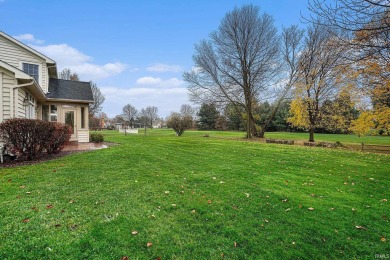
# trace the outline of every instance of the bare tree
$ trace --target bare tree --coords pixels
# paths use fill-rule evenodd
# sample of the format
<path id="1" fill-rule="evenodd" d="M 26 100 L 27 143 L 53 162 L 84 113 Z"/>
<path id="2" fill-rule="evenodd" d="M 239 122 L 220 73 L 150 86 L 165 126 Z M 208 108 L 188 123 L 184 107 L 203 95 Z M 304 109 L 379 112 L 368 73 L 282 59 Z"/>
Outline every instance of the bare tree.
<path id="1" fill-rule="evenodd" d="M 135 119 L 137 116 L 138 112 L 136 108 L 129 104 L 126 104 L 122 109 L 122 115 L 121 115 L 125 121 L 128 121 L 129 123 L 130 128 L 132 128 L 134 127 L 134 123 Z"/>
<path id="2" fill-rule="evenodd" d="M 283 28 L 282 33 L 282 40 L 281 51 L 283 63 L 281 70 L 282 84 L 273 92 L 275 93 L 274 104 L 261 125 L 258 135 L 259 137 L 263 138 L 266 130 L 272 121 L 279 109 L 281 105 L 286 98 L 290 96 L 292 87 L 296 83 L 298 76 L 298 66 L 299 58 L 303 50 L 303 42 L 304 30 L 300 29 L 297 25 L 293 25 L 287 28 Z"/>
<path id="3" fill-rule="evenodd" d="M 167 124 L 167 127 L 172 128 L 175 132 L 177 136 L 181 136 L 184 132 L 187 129 L 193 126 L 193 120 L 191 116 L 182 114 L 176 112 L 172 112 L 167 118 L 166 120 Z"/>
<path id="4" fill-rule="evenodd" d="M 104 95 L 102 94 L 100 90 L 95 83 L 91 81 L 90 83 L 93 97 L 94 101 L 93 103 L 90 103 L 89 108 L 89 112 L 91 116 L 97 116 L 100 112 L 102 109 L 102 104 L 104 103 L 105 99 Z"/>
<path id="5" fill-rule="evenodd" d="M 260 99 L 265 97 L 268 88 L 274 80 L 278 71 L 279 57 L 279 39 L 273 19 L 270 15 L 266 14 L 259 15 L 259 8 L 252 5 L 246 5 L 240 8 L 236 8 L 231 12 L 227 13 L 221 22 L 219 29 L 211 34 L 211 39 L 202 41 L 195 46 L 195 53 L 193 57 L 196 69 L 183 74 L 183 78 L 188 84 L 191 99 L 198 103 L 231 103 L 238 113 L 244 108 L 247 128 L 247 137 L 251 138 L 257 132 L 254 115 L 254 106 Z"/>
<path id="6" fill-rule="evenodd" d="M 158 118 L 158 108 L 154 106 L 148 106 L 145 110 L 146 113 L 149 120 L 149 124 L 151 128 L 153 128 L 153 124 Z"/>
<path id="7" fill-rule="evenodd" d="M 326 25 L 331 31 L 340 30 L 346 32 L 341 39 L 355 49 L 354 54 L 358 54 L 359 59 L 378 53 L 389 63 L 390 57 L 390 0 L 335 0 L 330 2 L 322 0 L 309 0 L 309 9 L 312 13 L 312 17 L 306 18 L 311 22 Z M 353 40 L 356 36 L 359 40 Z"/>
<path id="8" fill-rule="evenodd" d="M 338 76 L 341 74 L 343 61 L 341 55 L 345 50 L 327 29 L 318 24 L 315 24 L 309 28 L 304 43 L 304 49 L 300 57 L 298 67 L 298 78 L 295 84 L 295 92 L 296 96 L 291 105 L 291 111 L 294 115 L 288 119 L 293 125 L 308 129 L 310 134 L 309 141 L 314 142 L 314 130 L 321 125 L 322 118 L 325 106 L 324 105 L 326 101 L 331 100 L 338 94 L 341 86 L 338 81 Z"/>
<path id="9" fill-rule="evenodd" d="M 80 81 L 79 77 L 77 73 L 72 73 L 69 68 L 66 68 L 64 69 L 60 72 L 59 77 L 60 79 L 76 81 Z"/>
<path id="10" fill-rule="evenodd" d="M 139 117 L 138 116 L 138 121 L 140 121 L 144 127 L 144 135 L 146 135 L 146 132 L 147 126 L 150 122 L 149 114 L 147 110 L 147 109 L 142 108 L 139 113 L 138 115 Z"/>
<path id="11" fill-rule="evenodd" d="M 189 116 L 193 117 L 194 116 L 196 112 L 194 108 L 187 104 L 183 104 L 182 106 L 181 104 L 180 113 L 183 115 Z"/>

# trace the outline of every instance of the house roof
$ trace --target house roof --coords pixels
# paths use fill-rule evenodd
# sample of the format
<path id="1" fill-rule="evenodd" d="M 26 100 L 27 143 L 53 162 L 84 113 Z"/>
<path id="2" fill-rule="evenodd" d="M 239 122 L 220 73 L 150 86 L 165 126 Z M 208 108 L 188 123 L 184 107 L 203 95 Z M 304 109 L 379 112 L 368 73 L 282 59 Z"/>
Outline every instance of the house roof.
<path id="1" fill-rule="evenodd" d="M 46 63 L 55 64 L 56 62 L 48 57 L 37 51 L 27 45 L 26 45 L 19 41 L 7 34 L 1 31 L 0 30 L 0 35 L 12 42 L 23 48 L 28 51 L 40 57 L 46 61 Z"/>
<path id="2" fill-rule="evenodd" d="M 58 79 L 50 78 L 49 81 L 49 85 L 48 92 L 46 96 L 48 100 L 54 100 L 59 101 L 61 100 L 71 102 L 81 102 L 90 103 L 94 102 L 90 82 L 73 81 L 69 80 Z"/>

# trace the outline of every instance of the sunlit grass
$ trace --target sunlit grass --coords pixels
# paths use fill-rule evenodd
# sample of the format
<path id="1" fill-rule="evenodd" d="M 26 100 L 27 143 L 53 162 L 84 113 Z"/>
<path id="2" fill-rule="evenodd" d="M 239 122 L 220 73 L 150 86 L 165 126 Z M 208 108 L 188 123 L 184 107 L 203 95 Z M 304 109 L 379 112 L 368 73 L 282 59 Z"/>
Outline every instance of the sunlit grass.
<path id="1" fill-rule="evenodd" d="M 209 138 L 203 137 L 206 132 L 188 131 L 181 137 L 176 137 L 172 130 L 150 130 L 145 137 L 141 134 L 125 136 L 114 131 L 104 132 L 107 141 L 119 143 L 107 149 L 67 156 L 57 160 L 30 166 L 0 169 L 0 259 L 37 259 L 41 258 L 72 259 L 89 258 L 94 259 L 120 259 L 124 256 L 134 259 L 219 259 L 223 256 L 229 259 L 338 258 L 374 258 L 376 254 L 388 254 L 390 237 L 389 218 L 390 156 L 320 148 L 278 145 L 242 141 L 243 132 L 209 132 Z M 131 231 L 138 231 L 138 235 L 132 235 Z M 149 241 L 153 246 L 147 247 Z"/>

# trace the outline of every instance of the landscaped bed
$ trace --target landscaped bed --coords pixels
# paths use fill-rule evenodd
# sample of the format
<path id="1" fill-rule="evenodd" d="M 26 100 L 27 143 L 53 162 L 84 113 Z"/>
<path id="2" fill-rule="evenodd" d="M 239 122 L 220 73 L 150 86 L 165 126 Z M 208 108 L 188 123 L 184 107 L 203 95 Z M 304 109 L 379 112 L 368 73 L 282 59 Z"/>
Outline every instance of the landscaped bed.
<path id="1" fill-rule="evenodd" d="M 228 139 L 228 132 L 209 132 L 209 138 L 203 138 L 204 132 L 187 132 L 181 137 L 176 137 L 173 131 L 150 130 L 146 135 L 125 135 L 112 131 L 104 133 L 106 141 L 120 143 L 107 149 L 69 155 L 59 159 L 28 166 L 0 169 L 0 258 L 55 258 L 70 259 L 89 258 L 120 259 L 126 256 L 130 259 L 218 259 L 225 257 L 229 259 L 338 258 L 375 258 L 376 254 L 389 254 L 390 225 L 388 200 L 390 196 L 389 155 L 310 147 L 269 144 L 256 142 L 246 142 L 239 138 Z"/>

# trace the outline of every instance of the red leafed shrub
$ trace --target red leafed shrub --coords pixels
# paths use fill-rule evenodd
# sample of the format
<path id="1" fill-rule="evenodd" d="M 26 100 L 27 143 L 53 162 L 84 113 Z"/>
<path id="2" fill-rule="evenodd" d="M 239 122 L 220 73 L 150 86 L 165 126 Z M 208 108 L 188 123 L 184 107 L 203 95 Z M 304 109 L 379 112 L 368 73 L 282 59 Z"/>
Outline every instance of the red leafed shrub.
<path id="1" fill-rule="evenodd" d="M 51 127 L 53 130 L 52 134 L 50 136 L 49 142 L 45 145 L 47 153 L 50 154 L 55 154 L 60 152 L 63 148 L 65 144 L 69 142 L 72 132 L 72 130 L 70 126 L 60 123 L 55 123 L 51 122 Z"/>
<path id="2" fill-rule="evenodd" d="M 51 153 L 59 152 L 63 146 L 70 138 L 70 128 L 60 123 L 47 122 L 42 120 L 14 118 L 7 120 L 0 124 L 0 138 L 8 148 L 21 159 L 32 160 L 43 156 L 44 151 Z"/>

